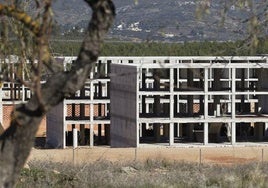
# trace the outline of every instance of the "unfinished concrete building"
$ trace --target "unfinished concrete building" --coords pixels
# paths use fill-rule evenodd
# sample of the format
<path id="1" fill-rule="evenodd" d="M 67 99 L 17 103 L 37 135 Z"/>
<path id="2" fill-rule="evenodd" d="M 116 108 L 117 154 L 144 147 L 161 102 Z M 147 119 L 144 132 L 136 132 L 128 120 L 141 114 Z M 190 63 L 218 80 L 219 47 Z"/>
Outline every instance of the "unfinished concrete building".
<path id="1" fill-rule="evenodd" d="M 25 102 L 31 97 L 31 93 L 30 89 L 18 83 L 10 82 L 1 82 L 0 85 L 0 120 L 2 128 L 5 129 L 10 125 L 11 119 L 11 113 L 14 108 L 14 105 Z M 0 64 L 0 70 L 1 70 L 8 73 L 10 77 L 10 80 L 17 80 L 16 76 L 17 75 L 10 70 L 15 70 L 16 64 L 18 60 L 17 56 L 11 56 L 7 59 L 1 59 Z M 36 134 L 41 135 L 45 134 L 45 128 L 44 129 L 40 128 Z M 45 127 L 46 122 L 46 121 L 45 117 L 41 122 L 41 127 Z M 24 74 L 22 71 L 22 75 L 24 78 Z"/>
<path id="2" fill-rule="evenodd" d="M 79 131 L 79 145 L 95 145 L 106 144 L 115 147 L 138 147 L 144 143 L 173 145 L 187 143 L 199 143 L 203 144 L 216 143 L 226 143 L 235 144 L 239 142 L 255 142 L 267 140 L 267 124 L 268 120 L 266 115 L 268 111 L 268 86 L 266 82 L 268 75 L 268 67 L 267 56 L 258 56 L 254 57 L 100 57 L 84 88 L 65 100 L 48 114 L 46 118 L 46 137 L 47 146 L 64 148 L 72 143 L 72 129 L 76 127 Z M 2 124 L 8 125 L 8 112 L 7 107 L 15 104 L 11 101 L 15 99 L 15 103 L 28 100 L 31 95 L 30 90 L 24 86 L 8 83 L 4 83 L 2 90 Z M 66 69 L 75 61 L 75 57 L 62 57 Z M 112 100 L 110 105 L 110 97 Z"/>
<path id="3" fill-rule="evenodd" d="M 238 142 L 264 141 L 268 136 L 268 81 L 268 64 L 267 57 L 171 57 L 164 59 L 153 57 L 143 58 L 141 64 L 125 65 L 112 65 L 111 82 L 111 147 L 138 147 L 143 143 L 166 143 L 170 145 L 176 145 L 176 143 L 187 143 L 199 142 L 206 145 L 209 143 L 226 143 L 235 144 Z"/>

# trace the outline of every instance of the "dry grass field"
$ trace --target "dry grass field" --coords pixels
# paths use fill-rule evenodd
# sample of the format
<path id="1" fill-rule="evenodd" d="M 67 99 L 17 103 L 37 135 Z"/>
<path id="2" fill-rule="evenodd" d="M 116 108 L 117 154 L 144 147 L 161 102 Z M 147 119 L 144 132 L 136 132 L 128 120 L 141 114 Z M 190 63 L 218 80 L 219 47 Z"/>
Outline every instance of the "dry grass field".
<path id="1" fill-rule="evenodd" d="M 158 147 L 126 148 L 121 149 L 105 147 L 79 148 L 73 151 L 71 148 L 62 150 L 54 149 L 49 150 L 45 149 L 33 149 L 25 167 L 21 172 L 17 186 L 18 187 L 77 187 L 81 188 L 96 187 L 167 187 L 171 188 L 176 187 L 242 187 L 268 187 L 268 147 L 265 146 L 251 147 L 190 147 L 186 148 L 182 147 Z"/>
<path id="2" fill-rule="evenodd" d="M 242 187 L 268 187 L 268 146 L 264 142 L 262 145 L 242 146 L 211 146 L 207 147 L 194 145 L 185 147 L 179 147 L 149 146 L 145 145 L 137 149 L 135 148 L 85 147 L 81 147 L 74 150 L 72 148 L 62 149 L 32 149 L 27 163 L 21 173 L 18 181 L 16 187 L 65 187 L 77 187 L 81 188 L 96 187 L 173 187 Z"/>

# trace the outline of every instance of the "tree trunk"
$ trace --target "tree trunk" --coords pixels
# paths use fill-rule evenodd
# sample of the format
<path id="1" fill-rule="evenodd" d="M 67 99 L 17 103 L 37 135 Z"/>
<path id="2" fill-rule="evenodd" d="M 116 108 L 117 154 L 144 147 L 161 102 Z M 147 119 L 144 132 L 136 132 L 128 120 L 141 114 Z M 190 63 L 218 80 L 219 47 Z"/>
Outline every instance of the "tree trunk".
<path id="1" fill-rule="evenodd" d="M 115 14 L 114 6 L 111 0 L 85 0 L 93 10 L 92 17 L 88 27 L 88 30 L 85 38 L 82 44 L 77 60 L 70 72 L 59 72 L 50 77 L 42 87 L 42 96 L 41 100 L 35 95 L 25 104 L 17 105 L 11 116 L 12 118 L 10 127 L 0 136 L 0 187 L 13 187 L 19 174 L 21 169 L 26 161 L 33 145 L 38 126 L 45 114 L 53 107 L 60 103 L 66 97 L 71 95 L 77 90 L 81 89 L 99 55 L 100 50 L 100 46 L 106 33 L 113 22 Z"/>

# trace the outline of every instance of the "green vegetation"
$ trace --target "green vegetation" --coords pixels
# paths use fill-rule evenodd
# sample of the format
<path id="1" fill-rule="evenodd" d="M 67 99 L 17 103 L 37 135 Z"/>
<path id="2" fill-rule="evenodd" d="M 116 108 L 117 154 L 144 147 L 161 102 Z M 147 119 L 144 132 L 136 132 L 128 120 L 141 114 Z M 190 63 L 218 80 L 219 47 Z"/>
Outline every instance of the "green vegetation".
<path id="1" fill-rule="evenodd" d="M 102 49 L 101 56 L 220 56 L 227 55 L 225 56 L 244 55 L 249 55 L 268 54 L 268 39 L 264 40 L 260 40 L 259 44 L 257 49 L 253 49 L 246 43 L 241 41 L 235 42 L 199 42 L 177 43 L 168 43 L 146 42 L 141 43 L 123 42 L 107 42 L 103 44 Z M 81 42 L 68 40 L 69 41 L 55 41 L 50 44 L 52 50 L 55 54 L 71 56 L 77 54 L 79 50 Z"/>
<path id="2" fill-rule="evenodd" d="M 193 163 L 172 162 L 164 159 L 158 160 L 149 159 L 144 162 L 136 162 L 114 163 L 107 161 L 101 161 L 75 166 L 70 164 L 54 163 L 50 162 L 46 163 L 37 161 L 29 163 L 30 169 L 22 169 L 17 187 L 94 187 L 227 187 L 268 187 L 268 174 L 267 176 L 268 167 L 268 163 L 260 164 L 254 163 L 250 164 L 225 166 L 211 165 L 200 165 Z"/>

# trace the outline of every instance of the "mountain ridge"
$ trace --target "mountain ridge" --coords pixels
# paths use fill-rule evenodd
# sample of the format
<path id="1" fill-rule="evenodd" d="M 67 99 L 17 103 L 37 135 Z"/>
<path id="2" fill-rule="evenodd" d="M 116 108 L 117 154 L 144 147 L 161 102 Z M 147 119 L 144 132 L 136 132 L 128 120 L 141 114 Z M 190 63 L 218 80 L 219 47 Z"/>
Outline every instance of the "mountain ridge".
<path id="1" fill-rule="evenodd" d="M 246 7 L 242 9 L 233 5 L 229 7 L 223 25 L 221 12 L 223 12 L 223 5 L 217 1 L 212 1 L 207 5 L 209 8 L 210 14 L 203 14 L 203 19 L 197 19 L 196 13 L 200 4 L 192 0 L 143 0 L 145 1 L 138 0 L 137 3 L 133 0 L 114 0 L 117 16 L 114 24 L 108 36 L 110 38 L 114 38 L 119 40 L 140 41 L 148 40 L 151 41 L 185 42 L 186 41 L 231 41 L 243 39 L 248 35 L 248 24 L 244 21 L 249 18 L 251 12 L 250 8 Z M 82 33 L 87 26 L 91 11 L 89 7 L 82 1 L 72 0 L 68 0 L 68 4 L 65 0 L 57 0 L 53 5 L 55 12 L 55 17 L 59 26 L 61 27 L 63 32 L 67 32 L 73 29 L 79 29 Z M 255 0 L 259 5 L 262 1 L 260 0 Z"/>

